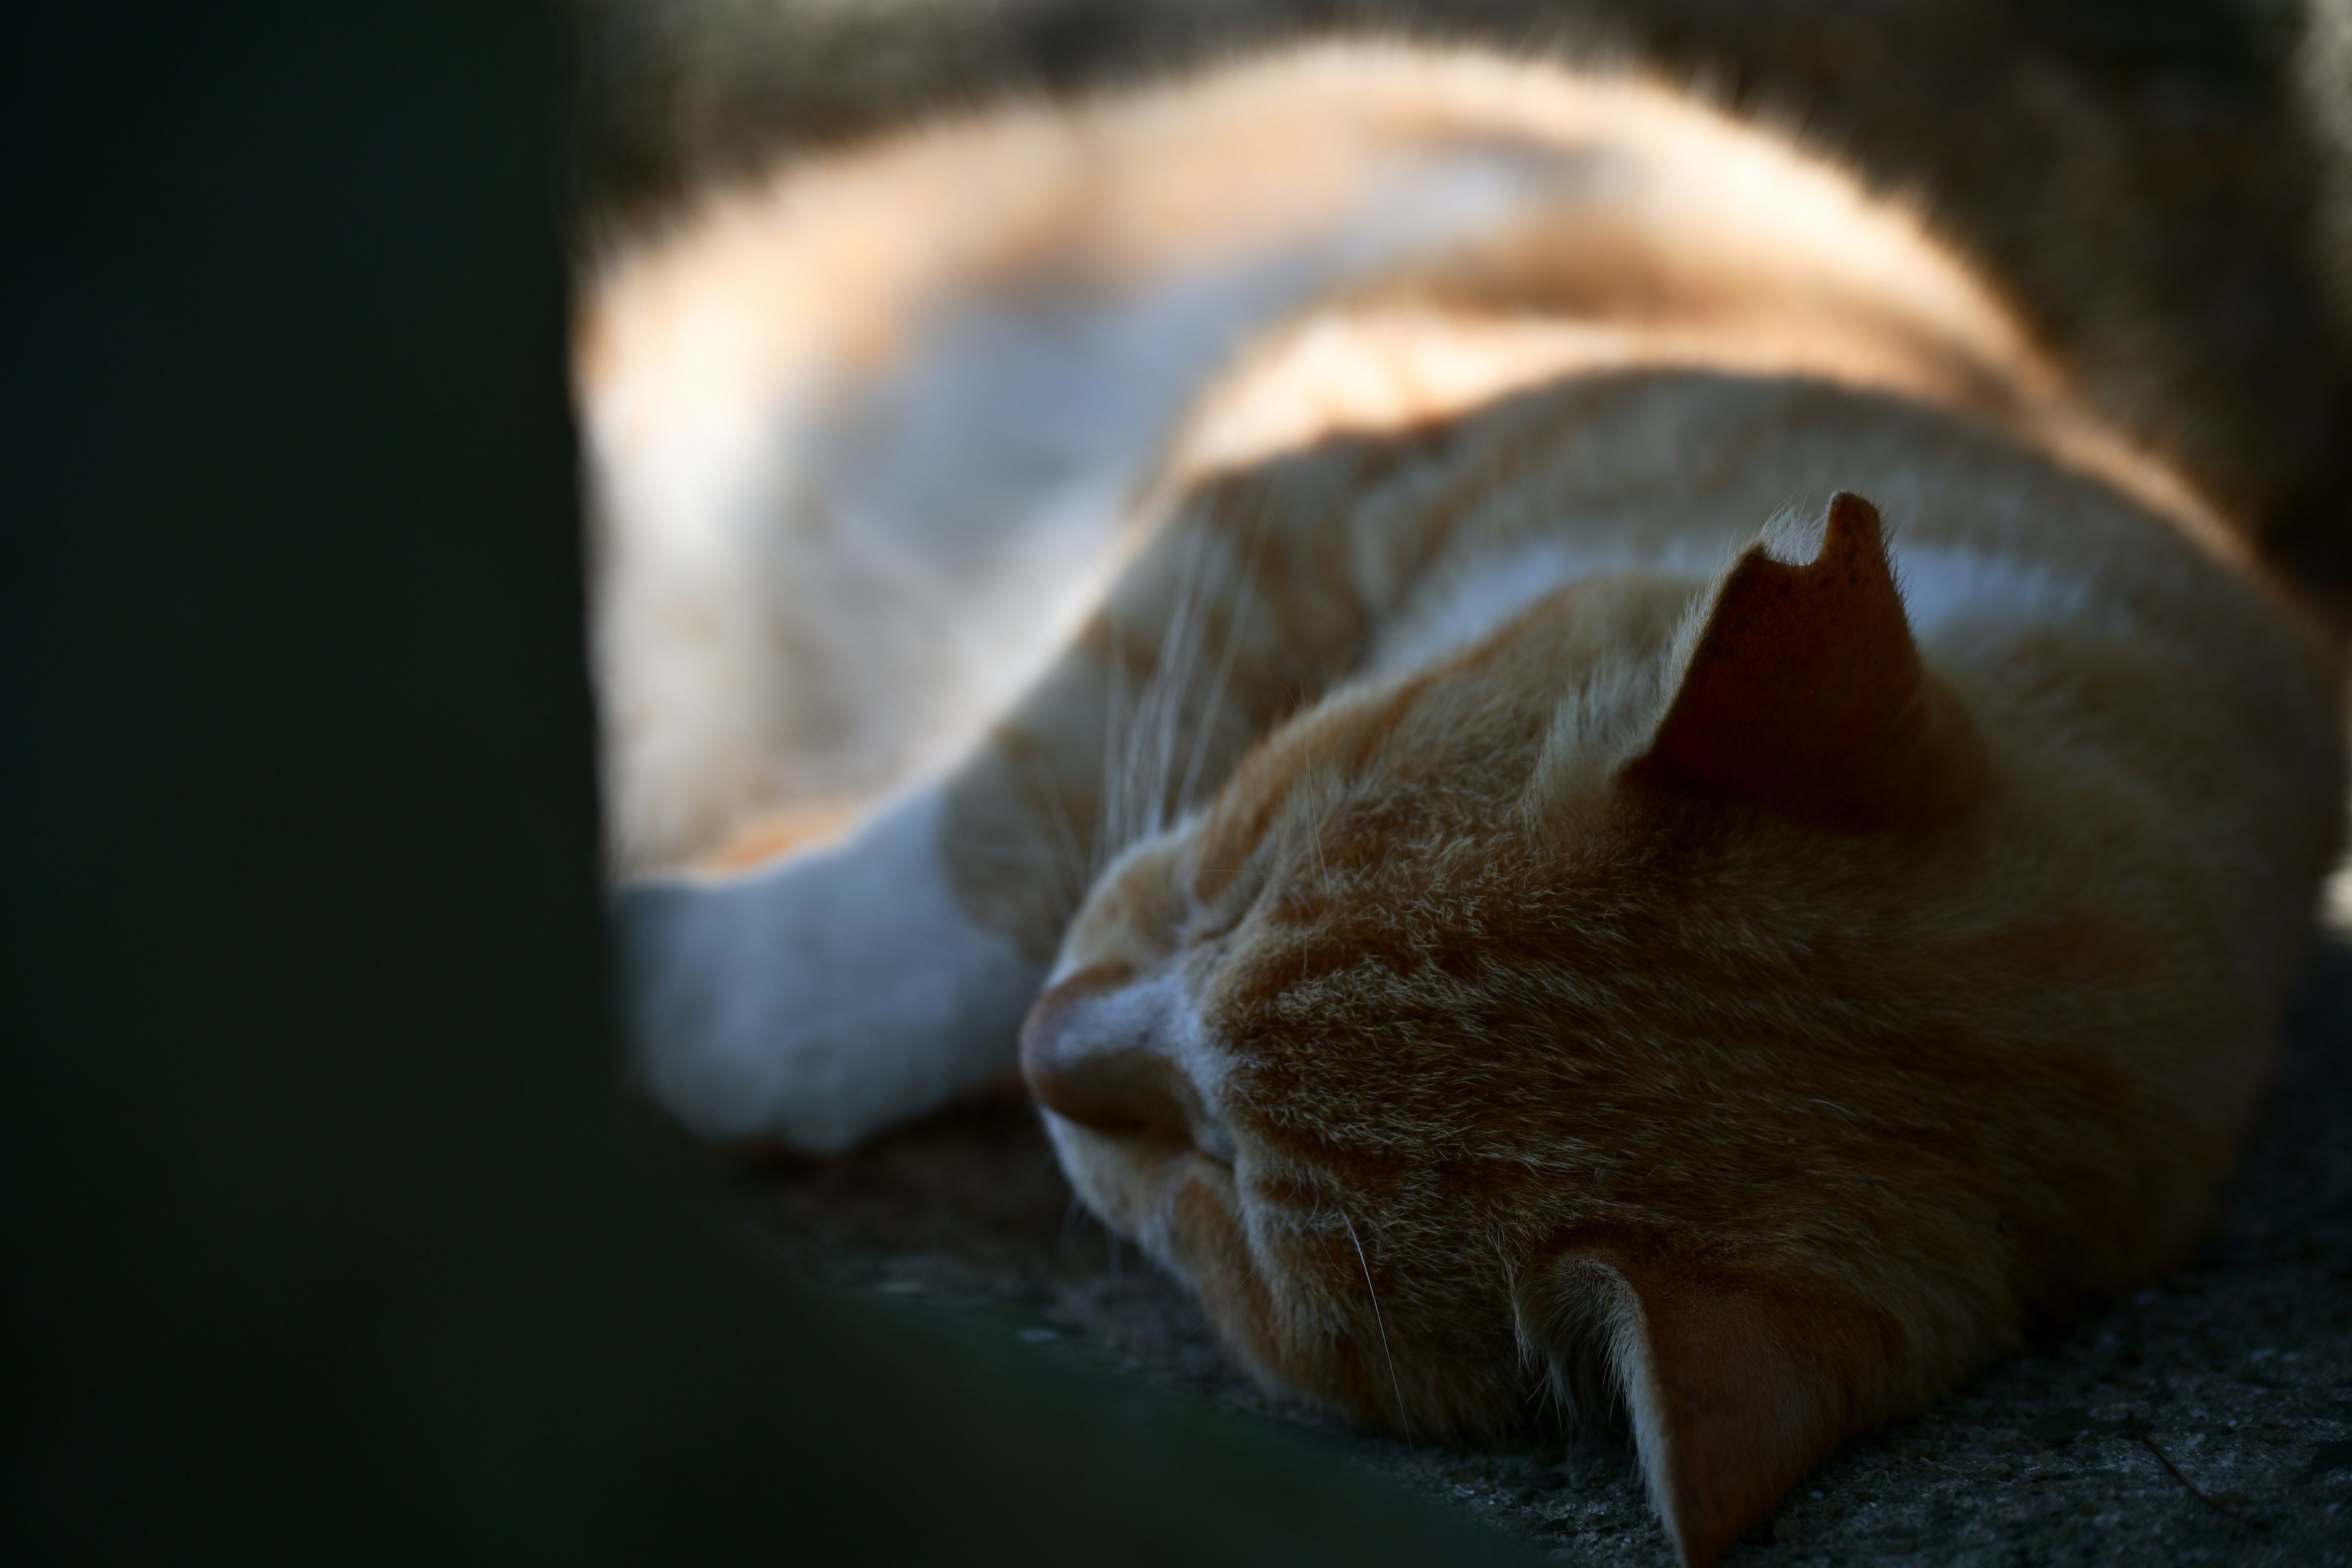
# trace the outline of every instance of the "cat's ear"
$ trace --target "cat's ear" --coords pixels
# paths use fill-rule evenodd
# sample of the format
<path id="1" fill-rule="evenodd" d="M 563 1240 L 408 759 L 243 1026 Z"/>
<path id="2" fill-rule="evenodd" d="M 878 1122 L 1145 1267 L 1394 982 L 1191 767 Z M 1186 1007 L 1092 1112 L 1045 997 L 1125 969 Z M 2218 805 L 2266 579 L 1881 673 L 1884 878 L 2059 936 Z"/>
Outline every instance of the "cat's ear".
<path id="1" fill-rule="evenodd" d="M 1827 825 L 1859 829 L 1949 820 L 1966 809 L 1979 791 L 1983 765 L 1972 726 L 1952 695 L 1925 670 L 1904 613 L 1875 508 L 1859 496 L 1842 491 L 1832 499 L 1823 542 L 1814 562 L 1797 566 L 1772 559 L 1759 543 L 1741 556 L 1720 584 L 1681 675 L 1675 695 L 1648 750 L 1627 765 L 1622 776 L 1633 787 L 1692 787 Z"/>
<path id="2" fill-rule="evenodd" d="M 1852 1304 L 1721 1273 L 1603 1251 L 1574 1253 L 1556 1265 L 1549 1351 L 1573 1394 L 1580 1384 L 1590 1398 L 1596 1373 L 1624 1403 L 1651 1499 L 1687 1568 L 1712 1565 L 1749 1526 L 1769 1518 L 1785 1493 L 1846 1439 L 1891 1415 L 1895 1405 L 1895 1338 L 1856 1314 Z"/>

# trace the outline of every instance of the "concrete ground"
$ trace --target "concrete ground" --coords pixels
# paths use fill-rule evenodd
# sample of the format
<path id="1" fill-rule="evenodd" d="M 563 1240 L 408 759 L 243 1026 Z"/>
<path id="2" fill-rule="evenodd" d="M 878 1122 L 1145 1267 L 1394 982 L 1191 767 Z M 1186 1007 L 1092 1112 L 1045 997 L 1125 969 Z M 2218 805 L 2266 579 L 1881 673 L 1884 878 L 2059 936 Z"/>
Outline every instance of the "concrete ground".
<path id="1" fill-rule="evenodd" d="M 2352 626 L 2352 364 L 2332 287 L 2352 274 L 2325 246 L 2329 182 L 2352 194 L 2352 156 L 2330 147 L 2294 90 L 2297 69 L 2352 73 L 2352 7 L 2322 1 L 2345 40 L 2339 56 L 2295 52 L 2301 13 L 2284 0 L 1885 0 L 1870 6 L 1822 0 L 1465 0 L 1377 7 L 1382 15 L 1522 44 L 1569 38 L 1703 81 L 1727 100 L 1769 110 L 1927 203 L 1944 227 L 1987 258 L 2105 407 L 2183 460 L 2317 598 Z M 2218 1234 L 2194 1268 L 2042 1342 L 1917 1418 L 1848 1447 L 1733 1554 L 1740 1563 L 2344 1563 L 2352 1559 L 2352 938 L 2319 931 L 2274 1090 Z M 1045 1356 L 1084 1356 L 1197 1392 L 1245 1421 L 1304 1422 L 1371 1467 L 1571 1563 L 1667 1561 L 1621 1440 L 1495 1454 L 1439 1450 L 1363 1436 L 1267 1402 L 1229 1367 L 1190 1300 L 1077 1214 L 1026 1104 L 1008 1094 L 837 1163 L 729 1167 L 725 1184 L 803 1272 L 824 1282 L 994 1324 Z M 658 216 L 693 186 L 937 104 L 1080 81 L 1373 9 L 1326 0 L 579 0 L 590 17 L 582 233 L 597 239 Z M 2352 87 L 2326 79 L 2315 99 L 2352 105 Z"/>

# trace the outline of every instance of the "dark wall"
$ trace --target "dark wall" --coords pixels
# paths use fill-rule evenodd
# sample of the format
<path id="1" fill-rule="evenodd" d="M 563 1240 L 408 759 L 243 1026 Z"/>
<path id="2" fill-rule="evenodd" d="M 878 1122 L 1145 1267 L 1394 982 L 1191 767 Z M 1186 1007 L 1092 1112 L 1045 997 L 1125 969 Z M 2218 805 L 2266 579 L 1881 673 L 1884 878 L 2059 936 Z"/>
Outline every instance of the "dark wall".
<path id="1" fill-rule="evenodd" d="M 556 126 L 570 89 L 555 17 L 524 5 L 339 4 L 36 7 L 0 53 L 8 223 L 0 330 L 9 385 L 0 557 L 0 1384 L 5 1394 L 0 1561 L 1475 1561 L 1501 1548 L 1456 1536 L 1320 1450 L 995 1342 L 875 1317 L 794 1286 L 630 1138 L 615 1096 L 597 882 L 572 440 L 564 407 Z"/>

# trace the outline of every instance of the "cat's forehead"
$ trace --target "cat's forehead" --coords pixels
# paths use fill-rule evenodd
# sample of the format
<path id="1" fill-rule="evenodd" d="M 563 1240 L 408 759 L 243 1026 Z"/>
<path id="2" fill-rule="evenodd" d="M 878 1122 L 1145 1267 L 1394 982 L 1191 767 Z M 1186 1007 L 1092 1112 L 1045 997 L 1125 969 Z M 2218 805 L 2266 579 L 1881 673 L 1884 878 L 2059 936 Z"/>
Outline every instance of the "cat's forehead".
<path id="1" fill-rule="evenodd" d="M 1627 573 L 1556 587 L 1483 637 L 1412 671 L 1372 674 L 1333 691 L 1267 739 L 1244 761 L 1198 822 L 1192 860 L 1198 895 L 1213 899 L 1254 860 L 1360 855 L 1363 837 L 1391 837 L 1399 849 L 1515 831 L 1539 836 L 1562 804 L 1604 792 L 1612 769 L 1637 746 L 1660 709 L 1678 627 L 1706 588 L 1703 578 Z"/>

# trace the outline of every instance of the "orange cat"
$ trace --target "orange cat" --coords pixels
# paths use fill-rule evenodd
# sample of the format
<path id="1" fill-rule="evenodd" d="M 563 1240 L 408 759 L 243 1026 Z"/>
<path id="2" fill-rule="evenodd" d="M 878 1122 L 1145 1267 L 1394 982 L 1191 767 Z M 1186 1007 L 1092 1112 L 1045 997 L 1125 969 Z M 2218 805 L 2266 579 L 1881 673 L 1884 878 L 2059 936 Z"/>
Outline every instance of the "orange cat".
<path id="1" fill-rule="evenodd" d="M 1197 1289 L 1233 1352 L 1267 1383 L 1415 1435 L 1486 1436 L 1624 1405 L 1658 1509 L 1687 1562 L 1708 1563 L 1842 1440 L 1927 1400 L 2041 1322 L 2177 1263 L 2199 1233 L 2255 1100 L 2341 809 L 2335 672 L 2323 645 L 2180 482 L 2094 421 L 1985 286 L 1895 208 L 1819 162 L 1648 84 L 1367 45 L 1306 51 L 1074 107 L 1013 110 L 793 168 L 603 269 L 583 323 L 581 380 L 599 500 L 601 674 L 644 1081 L 689 1128 L 829 1152 L 952 1100 L 1019 1058 L 1082 1199 Z"/>

